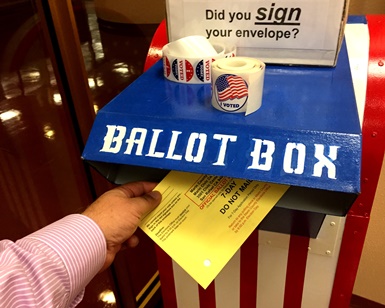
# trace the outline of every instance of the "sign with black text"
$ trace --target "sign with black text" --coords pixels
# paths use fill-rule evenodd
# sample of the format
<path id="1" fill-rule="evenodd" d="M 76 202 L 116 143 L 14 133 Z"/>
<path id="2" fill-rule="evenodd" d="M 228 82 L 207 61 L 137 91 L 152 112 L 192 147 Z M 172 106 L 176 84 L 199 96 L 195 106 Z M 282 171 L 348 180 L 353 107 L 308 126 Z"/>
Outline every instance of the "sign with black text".
<path id="1" fill-rule="evenodd" d="M 310 1 L 298 0 L 285 1 L 281 0 L 239 1 L 235 2 L 228 0 L 223 1 L 213 0 L 200 1 L 184 0 L 167 0 L 167 16 L 168 32 L 170 41 L 191 35 L 203 35 L 211 41 L 224 43 L 230 46 L 236 46 L 238 50 L 237 54 L 241 56 L 256 56 L 267 62 L 275 62 L 280 63 L 333 65 L 339 45 L 342 30 L 340 22 L 344 20 L 346 2 L 342 0 L 314 0 Z"/>

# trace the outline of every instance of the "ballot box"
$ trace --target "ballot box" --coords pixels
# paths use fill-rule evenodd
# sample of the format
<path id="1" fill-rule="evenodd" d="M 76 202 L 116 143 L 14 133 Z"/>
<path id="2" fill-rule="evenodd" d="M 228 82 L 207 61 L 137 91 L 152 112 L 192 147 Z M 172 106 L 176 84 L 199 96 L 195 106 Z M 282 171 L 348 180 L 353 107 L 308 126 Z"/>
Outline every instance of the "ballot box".
<path id="1" fill-rule="evenodd" d="M 353 17 L 348 22 L 336 67 L 267 66 L 261 108 L 249 116 L 221 112 L 211 106 L 211 85 L 192 85 L 170 82 L 164 78 L 160 50 L 167 41 L 165 22 L 161 23 L 153 39 L 146 64 L 146 72 L 99 111 L 83 153 L 83 158 L 110 181 L 118 184 L 139 180 L 161 181 L 170 170 L 222 176 L 288 185 L 288 190 L 207 288 L 202 288 L 168 255 L 158 246 L 157 255 L 164 307 L 348 307 L 369 218 L 384 151 L 384 141 L 380 146 L 379 139 L 384 137 L 384 123 L 378 120 L 385 112 L 379 101 L 383 99 L 383 91 L 378 82 L 384 76 L 376 57 L 385 52 L 380 43 L 384 36 L 384 17 Z"/>

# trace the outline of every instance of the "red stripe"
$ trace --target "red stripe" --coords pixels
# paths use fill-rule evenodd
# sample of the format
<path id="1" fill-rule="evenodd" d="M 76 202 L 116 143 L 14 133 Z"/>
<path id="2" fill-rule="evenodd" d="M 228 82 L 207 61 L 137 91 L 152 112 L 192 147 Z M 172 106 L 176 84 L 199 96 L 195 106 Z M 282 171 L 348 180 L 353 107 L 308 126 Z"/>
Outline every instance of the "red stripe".
<path id="1" fill-rule="evenodd" d="M 144 67 L 144 71 L 148 70 L 155 63 L 162 58 L 162 47 L 168 43 L 167 29 L 166 24 L 166 20 L 163 20 L 158 27 L 153 37 L 149 48 Z"/>
<path id="2" fill-rule="evenodd" d="M 257 288 L 258 266 L 258 230 L 255 230 L 244 243 L 241 248 L 240 271 L 240 308 L 245 308 L 256 307 L 257 303 Z"/>
<path id="3" fill-rule="evenodd" d="M 370 213 L 375 195 L 380 174 L 385 150 L 385 127 L 384 123 L 385 115 L 385 106 L 384 102 L 385 94 L 385 90 L 384 86 L 385 80 L 385 18 L 383 14 L 379 16 L 368 16 L 367 18 L 370 37 L 369 60 L 367 85 L 366 100 L 362 132 L 362 141 L 363 145 L 362 156 L 361 191 L 358 202 L 355 203 L 349 213 L 360 216 L 368 217 Z"/>
<path id="4" fill-rule="evenodd" d="M 385 127 L 384 123 L 385 115 L 385 105 L 384 103 L 385 91 L 384 85 L 385 81 L 385 46 L 383 42 L 385 41 L 385 17 L 382 15 L 367 16 L 370 37 L 369 60 L 366 99 L 362 132 L 362 140 L 361 193 L 356 200 L 348 214 L 346 221 L 335 277 L 330 304 L 331 308 L 349 307 L 351 297 L 364 243 L 370 215 L 382 166 L 385 149 Z"/>
<path id="5" fill-rule="evenodd" d="M 200 285 L 199 288 L 199 298 L 200 308 L 216 308 L 215 288 L 215 280 L 206 288 L 208 289 L 203 289 Z"/>
<path id="6" fill-rule="evenodd" d="M 174 278 L 173 271 L 172 259 L 157 245 L 155 245 L 159 272 L 161 283 L 161 287 L 163 302 L 164 307 L 171 308 L 177 308 L 177 304 L 175 284 Z"/>
<path id="7" fill-rule="evenodd" d="M 301 307 L 302 298 L 306 267 L 309 243 L 309 238 L 295 235 L 291 235 L 289 247 L 287 268 L 286 277 L 284 299 L 284 308 L 290 308 Z"/>

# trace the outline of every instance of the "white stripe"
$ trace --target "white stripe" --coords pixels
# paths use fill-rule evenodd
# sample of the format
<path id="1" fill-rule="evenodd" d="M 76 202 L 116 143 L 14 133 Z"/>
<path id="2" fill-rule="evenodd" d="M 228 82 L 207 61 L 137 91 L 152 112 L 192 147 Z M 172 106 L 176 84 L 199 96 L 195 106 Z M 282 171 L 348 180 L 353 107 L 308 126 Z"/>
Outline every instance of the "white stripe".
<path id="1" fill-rule="evenodd" d="M 240 299 L 240 256 L 241 252 L 239 251 L 234 255 L 215 279 L 215 289 L 216 303 L 216 307 L 231 308 L 235 308 L 239 307 Z"/>
<path id="2" fill-rule="evenodd" d="M 366 97 L 367 77 L 367 73 L 369 58 L 369 30 L 367 24 L 347 24 L 345 28 L 345 35 L 347 46 L 351 71 L 359 116 L 362 127 L 364 109 Z"/>
<path id="3" fill-rule="evenodd" d="M 258 260 L 257 303 L 257 307 L 268 308 L 276 308 L 283 307 L 287 265 L 290 236 L 286 234 L 283 234 L 266 231 L 259 231 L 259 247 Z"/>
<path id="4" fill-rule="evenodd" d="M 335 220 L 340 220 L 340 226 L 336 235 L 337 239 L 334 252 L 332 256 L 308 253 L 304 283 L 304 287 L 302 301 L 302 308 L 312 307 L 327 308 L 329 306 L 338 259 L 345 223 L 345 217 L 335 217 Z M 320 237 L 322 232 L 322 227 L 320 231 Z M 310 241 L 317 241 L 313 239 Z"/>
<path id="5" fill-rule="evenodd" d="M 175 290 L 177 301 L 177 307 L 190 308 L 199 308 L 199 296 L 198 285 L 196 281 L 183 269 L 174 261 L 172 261 L 174 278 L 175 286 Z M 173 292 L 173 290 L 169 290 L 167 291 Z"/>
<path id="6" fill-rule="evenodd" d="M 23 294 L 24 296 L 28 297 L 29 294 L 33 294 L 32 293 L 28 284 L 26 283 L 21 283 L 17 285 L 12 285 L 12 287 L 6 289 L 4 293 L 4 297 L 2 299 L 2 303 L 6 303 L 9 301 L 13 302 L 13 298 L 20 292 L 24 291 Z"/>

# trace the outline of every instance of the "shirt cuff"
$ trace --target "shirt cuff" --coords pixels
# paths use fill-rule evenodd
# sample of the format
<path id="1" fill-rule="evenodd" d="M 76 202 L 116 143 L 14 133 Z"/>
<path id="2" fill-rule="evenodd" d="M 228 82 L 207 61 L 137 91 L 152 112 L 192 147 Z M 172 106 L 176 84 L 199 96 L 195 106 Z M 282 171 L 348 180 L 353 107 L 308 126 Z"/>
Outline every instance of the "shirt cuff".
<path id="1" fill-rule="evenodd" d="M 106 241 L 102 232 L 96 223 L 90 218 L 80 214 L 72 214 L 29 235 L 25 239 L 33 239 L 42 242 L 53 250 L 61 259 L 67 271 L 69 280 L 70 290 L 68 301 L 69 305 L 76 297 L 79 302 L 79 294 L 82 298 L 82 292 L 85 287 L 104 265 L 106 257 Z"/>

